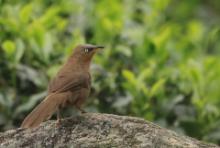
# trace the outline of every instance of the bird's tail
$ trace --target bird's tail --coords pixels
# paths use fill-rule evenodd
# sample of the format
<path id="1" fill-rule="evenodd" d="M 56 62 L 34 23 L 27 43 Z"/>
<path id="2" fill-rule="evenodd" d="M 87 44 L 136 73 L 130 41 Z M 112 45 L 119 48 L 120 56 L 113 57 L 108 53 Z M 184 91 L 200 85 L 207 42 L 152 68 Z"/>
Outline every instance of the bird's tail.
<path id="1" fill-rule="evenodd" d="M 22 128 L 32 128 L 36 127 L 42 122 L 50 118 L 54 112 L 58 109 L 59 105 L 61 105 L 63 100 L 64 102 L 66 99 L 62 97 L 65 97 L 65 95 L 61 95 L 53 93 L 49 95 L 36 107 L 35 108 L 24 120 L 21 125 Z"/>

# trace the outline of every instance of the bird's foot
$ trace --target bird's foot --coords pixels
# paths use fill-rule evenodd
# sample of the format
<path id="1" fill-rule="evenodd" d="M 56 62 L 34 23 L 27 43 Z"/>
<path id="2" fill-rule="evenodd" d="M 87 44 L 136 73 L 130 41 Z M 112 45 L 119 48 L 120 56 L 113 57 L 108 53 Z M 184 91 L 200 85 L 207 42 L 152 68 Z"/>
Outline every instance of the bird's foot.
<path id="1" fill-rule="evenodd" d="M 87 112 L 80 107 L 76 105 L 76 107 L 82 114 L 87 113 Z"/>
<path id="2" fill-rule="evenodd" d="M 81 109 L 82 110 L 80 110 L 82 114 L 88 113 L 86 111 Z"/>
<path id="3" fill-rule="evenodd" d="M 56 123 L 56 127 L 60 128 L 59 127 L 61 126 L 61 122 L 62 120 L 61 119 L 57 119 Z"/>

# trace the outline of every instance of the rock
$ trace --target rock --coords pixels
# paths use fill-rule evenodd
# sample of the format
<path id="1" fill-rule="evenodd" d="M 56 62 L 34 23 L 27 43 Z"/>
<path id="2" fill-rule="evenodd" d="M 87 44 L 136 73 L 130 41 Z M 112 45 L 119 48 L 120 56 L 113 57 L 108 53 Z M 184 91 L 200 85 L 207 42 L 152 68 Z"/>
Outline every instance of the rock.
<path id="1" fill-rule="evenodd" d="M 168 130 L 152 123 L 139 118 L 125 116 L 121 116 L 106 114 L 91 113 L 87 113 L 79 116 L 68 118 L 62 120 L 60 125 L 58 126 L 55 121 L 49 121 L 42 123 L 39 127 L 32 129 L 22 129 L 20 128 L 8 131 L 4 133 L 0 133 L 0 147 L 11 147 L 22 148 L 26 147 L 31 148 L 42 147 L 51 148 L 53 147 L 58 148 L 62 147 L 87 148 L 110 148 L 114 147 L 125 148 L 161 148 L 170 148 L 175 147 L 182 148 L 217 148 L 217 145 L 205 143 L 189 137 L 176 134 L 175 132 Z"/>

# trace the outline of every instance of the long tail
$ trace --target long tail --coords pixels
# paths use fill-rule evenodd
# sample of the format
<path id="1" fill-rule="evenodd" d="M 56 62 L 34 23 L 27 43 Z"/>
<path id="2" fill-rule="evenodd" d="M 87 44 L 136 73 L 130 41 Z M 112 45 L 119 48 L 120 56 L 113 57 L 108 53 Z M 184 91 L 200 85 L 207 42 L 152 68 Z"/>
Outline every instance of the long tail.
<path id="1" fill-rule="evenodd" d="M 52 115 L 62 103 L 64 101 L 65 101 L 66 96 L 64 95 L 54 94 L 50 94 L 36 107 L 35 108 L 24 120 L 21 126 L 23 128 L 32 128 L 36 127 L 42 122 L 50 118 Z"/>

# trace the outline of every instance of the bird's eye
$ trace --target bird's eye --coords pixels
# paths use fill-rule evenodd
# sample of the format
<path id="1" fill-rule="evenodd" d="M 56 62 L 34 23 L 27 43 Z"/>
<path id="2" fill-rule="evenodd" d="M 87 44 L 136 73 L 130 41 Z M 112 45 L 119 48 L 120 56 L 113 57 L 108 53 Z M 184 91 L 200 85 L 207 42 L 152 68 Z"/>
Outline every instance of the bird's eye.
<path id="1" fill-rule="evenodd" d="M 85 48 L 84 51 L 86 53 L 90 52 L 89 51 L 88 48 Z"/>

